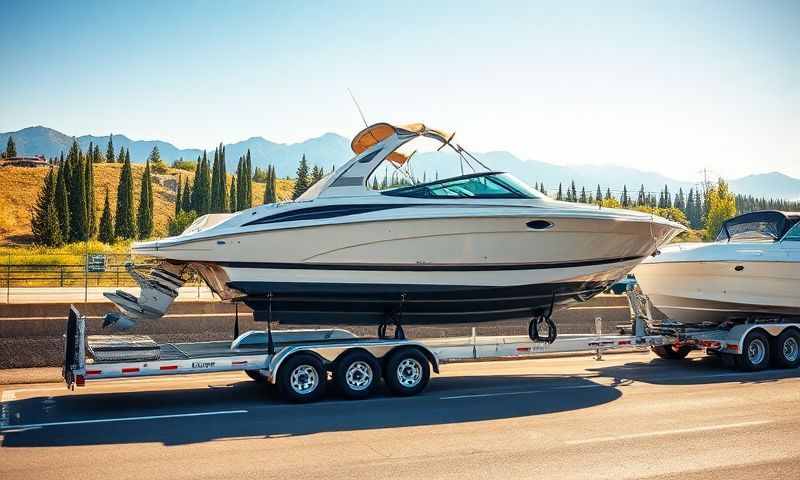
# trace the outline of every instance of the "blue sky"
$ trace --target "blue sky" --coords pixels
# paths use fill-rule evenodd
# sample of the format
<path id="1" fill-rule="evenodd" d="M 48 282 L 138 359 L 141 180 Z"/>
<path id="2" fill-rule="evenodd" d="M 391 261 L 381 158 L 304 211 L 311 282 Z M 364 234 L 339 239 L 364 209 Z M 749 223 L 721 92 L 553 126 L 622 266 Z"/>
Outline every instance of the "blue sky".
<path id="1" fill-rule="evenodd" d="M 462 144 L 478 151 L 508 150 L 521 157 L 562 164 L 624 164 L 694 181 L 703 167 L 726 177 L 777 170 L 800 178 L 800 1 L 465 2 L 431 2 L 414 6 L 405 2 L 45 2 L 5 0 L 2 8 L 5 26 L 0 33 L 4 71 L 0 79 L 0 132 L 41 124 L 71 135 L 123 133 L 135 139 L 163 139 L 182 147 L 206 147 L 258 135 L 279 142 L 295 142 L 330 131 L 350 137 L 363 126 L 346 90 L 353 89 L 369 121 L 421 122 L 457 132 Z"/>

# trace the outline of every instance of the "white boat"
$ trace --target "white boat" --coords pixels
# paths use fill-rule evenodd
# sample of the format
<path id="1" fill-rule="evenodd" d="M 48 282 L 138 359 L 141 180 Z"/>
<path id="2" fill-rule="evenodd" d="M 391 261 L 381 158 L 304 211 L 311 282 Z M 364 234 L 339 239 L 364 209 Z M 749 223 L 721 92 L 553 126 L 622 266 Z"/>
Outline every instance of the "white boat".
<path id="1" fill-rule="evenodd" d="M 715 242 L 674 244 L 662 249 L 660 255 L 646 260 L 633 271 L 642 290 L 656 307 L 677 325 L 714 326 L 727 322 L 743 321 L 754 318 L 800 316 L 800 214 L 775 211 L 760 211 L 741 215 L 725 222 Z"/>
<path id="2" fill-rule="evenodd" d="M 243 301 L 254 310 L 257 321 L 273 318 L 284 323 L 355 324 L 475 322 L 549 315 L 554 310 L 599 294 L 684 229 L 680 224 L 644 213 L 554 201 L 506 173 L 489 170 L 453 140 L 454 136 L 419 124 L 400 126 L 378 123 L 363 130 L 351 141 L 355 157 L 312 187 L 296 201 L 264 205 L 231 215 L 208 215 L 200 218 L 180 236 L 133 244 L 132 253 L 162 259 L 161 267 L 141 281 L 146 291 L 138 306 L 109 294 L 125 313 L 152 318 L 172 297 L 154 289 L 167 281 L 173 284 L 188 271 L 196 271 L 223 300 Z M 377 191 L 370 188 L 371 177 L 385 161 L 394 169 L 407 168 L 412 154 L 401 153 L 407 142 L 430 138 L 455 151 L 465 165 L 486 169 L 443 180 Z M 143 315 L 142 301 L 149 306 Z"/>

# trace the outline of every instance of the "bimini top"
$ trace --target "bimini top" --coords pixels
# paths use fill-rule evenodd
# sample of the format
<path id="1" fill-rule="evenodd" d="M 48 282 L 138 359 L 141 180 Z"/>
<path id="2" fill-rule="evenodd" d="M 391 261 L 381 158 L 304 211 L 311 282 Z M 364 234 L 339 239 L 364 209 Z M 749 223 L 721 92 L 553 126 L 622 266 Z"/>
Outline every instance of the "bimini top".
<path id="1" fill-rule="evenodd" d="M 724 222 L 717 236 L 715 241 L 774 241 L 780 239 L 800 218 L 800 213 L 792 212 L 785 212 L 774 210 L 766 210 L 746 213 L 730 219 Z"/>
<path id="2" fill-rule="evenodd" d="M 440 130 L 430 129 L 421 123 L 415 123 L 406 125 L 396 126 L 386 123 L 378 123 L 370 126 L 359 132 L 353 139 L 351 143 L 351 147 L 354 153 L 358 155 L 375 145 L 383 141 L 394 134 L 401 136 L 424 136 L 438 140 L 445 145 L 452 140 L 454 135 Z M 402 153 L 394 151 L 388 155 L 386 159 L 398 166 L 403 165 L 409 158 Z"/>

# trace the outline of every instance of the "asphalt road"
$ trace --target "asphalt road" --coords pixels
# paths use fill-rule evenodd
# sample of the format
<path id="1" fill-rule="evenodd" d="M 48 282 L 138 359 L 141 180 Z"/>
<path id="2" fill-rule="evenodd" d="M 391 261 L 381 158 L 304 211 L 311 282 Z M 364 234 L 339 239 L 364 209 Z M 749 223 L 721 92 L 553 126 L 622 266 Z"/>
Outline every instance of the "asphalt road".
<path id="1" fill-rule="evenodd" d="M 730 372 L 713 359 L 698 355 L 685 362 L 667 362 L 641 352 L 607 356 L 600 363 L 589 357 L 577 357 L 446 365 L 424 394 L 409 399 L 381 396 L 357 403 L 334 398 L 312 405 L 286 405 L 271 397 L 268 389 L 234 373 L 165 378 L 96 382 L 73 393 L 58 384 L 3 386 L 0 436 L 0 478 L 163 479 L 376 478 L 551 478 L 624 479 L 657 478 L 681 479 L 800 478 L 800 450 L 797 439 L 800 428 L 800 370 L 753 373 Z"/>

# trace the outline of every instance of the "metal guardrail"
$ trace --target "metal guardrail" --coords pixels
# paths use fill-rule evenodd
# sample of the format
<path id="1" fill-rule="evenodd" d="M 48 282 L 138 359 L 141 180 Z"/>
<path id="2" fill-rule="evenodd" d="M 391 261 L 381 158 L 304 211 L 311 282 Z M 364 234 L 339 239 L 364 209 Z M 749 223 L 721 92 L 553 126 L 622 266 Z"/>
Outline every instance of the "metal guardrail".
<path id="1" fill-rule="evenodd" d="M 69 255 L 66 263 L 36 263 L 35 255 L 8 255 L 0 268 L 0 290 L 5 298 L 6 303 L 11 303 L 14 289 L 37 287 L 42 288 L 53 287 L 51 288 L 77 287 L 85 289 L 99 287 L 117 288 L 122 287 L 136 287 L 136 283 L 127 272 L 125 265 L 131 261 L 130 255 L 89 253 L 82 255 Z M 186 283 L 186 287 L 200 285 L 199 280 L 193 279 Z"/>

